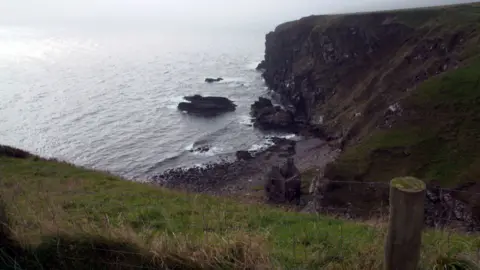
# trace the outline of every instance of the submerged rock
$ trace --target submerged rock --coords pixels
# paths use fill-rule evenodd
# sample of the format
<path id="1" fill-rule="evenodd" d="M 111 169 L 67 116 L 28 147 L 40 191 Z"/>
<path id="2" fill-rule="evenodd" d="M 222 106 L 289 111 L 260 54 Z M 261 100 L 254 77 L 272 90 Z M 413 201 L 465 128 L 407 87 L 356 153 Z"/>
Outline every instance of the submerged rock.
<path id="1" fill-rule="evenodd" d="M 218 82 L 223 80 L 224 79 L 220 77 L 218 78 L 207 78 L 206 77 L 205 82 L 209 83 Z"/>
<path id="2" fill-rule="evenodd" d="M 178 108 L 180 110 L 192 114 L 209 117 L 212 116 L 216 116 L 220 114 L 228 112 L 235 111 L 236 105 L 232 101 L 227 98 L 223 97 L 209 96 L 204 97 L 200 95 L 196 95 L 192 96 L 187 96 L 183 98 L 190 102 L 183 102 L 179 103 Z"/>
<path id="3" fill-rule="evenodd" d="M 207 145 L 203 146 L 200 146 L 190 150 L 190 152 L 194 152 L 203 153 L 208 152 L 210 149 L 211 148 Z"/>

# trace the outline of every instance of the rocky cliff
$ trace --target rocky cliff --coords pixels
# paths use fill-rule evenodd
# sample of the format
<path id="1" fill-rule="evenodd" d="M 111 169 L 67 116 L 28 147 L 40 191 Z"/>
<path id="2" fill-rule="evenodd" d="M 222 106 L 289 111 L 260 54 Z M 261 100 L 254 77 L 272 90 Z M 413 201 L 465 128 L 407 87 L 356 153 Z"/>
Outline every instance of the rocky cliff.
<path id="1" fill-rule="evenodd" d="M 456 187 L 461 183 L 474 187 L 480 173 L 480 145 L 480 73 L 475 72 L 480 65 L 476 59 L 479 54 L 479 37 L 480 5 L 463 5 L 438 8 L 335 16 L 312 16 L 280 25 L 266 36 L 265 58 L 260 67 L 264 70 L 263 75 L 268 86 L 279 94 L 283 103 L 294 112 L 296 122 L 315 128 L 320 136 L 324 136 L 330 140 L 338 140 L 343 151 L 338 160 L 327 167 L 325 174 L 331 180 L 386 181 L 398 175 L 413 175 L 425 179 L 428 183 Z"/>
<path id="2" fill-rule="evenodd" d="M 394 120 L 391 115 L 400 112 L 398 101 L 406 95 L 420 83 L 428 78 L 458 67 L 466 57 L 466 50 L 477 41 L 476 25 L 466 22 L 459 25 L 450 24 L 451 14 L 458 11 L 451 9 L 442 9 L 335 16 L 312 16 L 278 26 L 275 30 L 266 36 L 266 48 L 263 75 L 268 86 L 280 94 L 284 103 L 290 105 L 296 116 L 298 122 L 316 126 L 330 136 L 343 137 L 349 142 L 359 138 L 376 128 L 390 126 Z"/>

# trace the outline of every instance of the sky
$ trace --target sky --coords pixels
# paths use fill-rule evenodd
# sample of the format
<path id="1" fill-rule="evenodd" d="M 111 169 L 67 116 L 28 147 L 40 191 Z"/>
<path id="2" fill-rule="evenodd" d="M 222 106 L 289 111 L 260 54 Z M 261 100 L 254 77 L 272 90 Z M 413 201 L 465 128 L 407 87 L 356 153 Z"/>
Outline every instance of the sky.
<path id="1" fill-rule="evenodd" d="M 354 0 L 0 0 L 0 24 L 90 24 L 95 25 L 118 24 L 153 24 L 159 27 L 232 26 L 251 26 L 272 27 L 283 22 L 314 14 L 325 14 L 413 7 L 468 2 L 456 0 Z"/>

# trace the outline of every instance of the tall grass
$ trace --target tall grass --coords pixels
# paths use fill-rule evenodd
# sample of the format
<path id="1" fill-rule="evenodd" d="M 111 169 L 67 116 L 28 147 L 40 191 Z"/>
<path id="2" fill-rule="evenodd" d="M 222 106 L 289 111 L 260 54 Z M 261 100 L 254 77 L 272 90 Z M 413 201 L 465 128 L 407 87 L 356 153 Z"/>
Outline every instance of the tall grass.
<path id="1" fill-rule="evenodd" d="M 143 184 L 130 182 L 108 174 L 79 168 L 69 164 L 32 157 L 18 158 L 0 156 L 0 194 L 4 202 L 4 208 L 0 213 L 0 248 L 0 269 L 273 269 L 381 269 L 383 257 L 384 219 L 374 219 L 368 223 L 339 220 L 332 217 L 291 212 L 259 204 L 242 204 L 230 199 L 178 192 Z M 476 263 L 480 261 L 476 255 L 480 246 L 479 235 L 428 230 L 424 235 L 422 250 L 421 269 L 433 269 L 445 257 L 453 259 L 466 258 Z"/>

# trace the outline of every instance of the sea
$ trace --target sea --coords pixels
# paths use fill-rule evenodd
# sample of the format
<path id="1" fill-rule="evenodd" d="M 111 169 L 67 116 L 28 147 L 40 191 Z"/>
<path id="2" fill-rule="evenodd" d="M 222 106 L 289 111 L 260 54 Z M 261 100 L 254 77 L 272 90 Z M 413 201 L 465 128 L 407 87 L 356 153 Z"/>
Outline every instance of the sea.
<path id="1" fill-rule="evenodd" d="M 0 25 L 0 144 L 18 147 L 47 158 L 54 158 L 89 168 L 106 171 L 131 179 L 145 179 L 171 168 L 199 166 L 232 158 L 237 150 L 258 150 L 268 146 L 272 136 L 292 137 L 291 134 L 264 133 L 253 128 L 249 114 L 250 106 L 259 96 L 270 95 L 256 66 L 263 59 L 265 31 L 183 31 L 141 30 L 135 29 L 111 31 L 106 30 L 59 27 L 14 26 Z M 195 117 L 178 111 L 176 106 L 185 96 L 194 94 L 224 96 L 234 101 L 238 106 L 236 111 L 212 118 Z M 203 82 L 206 77 L 223 77 L 223 81 L 211 84 Z M 208 145 L 209 150 L 202 153 L 191 150 Z"/>

